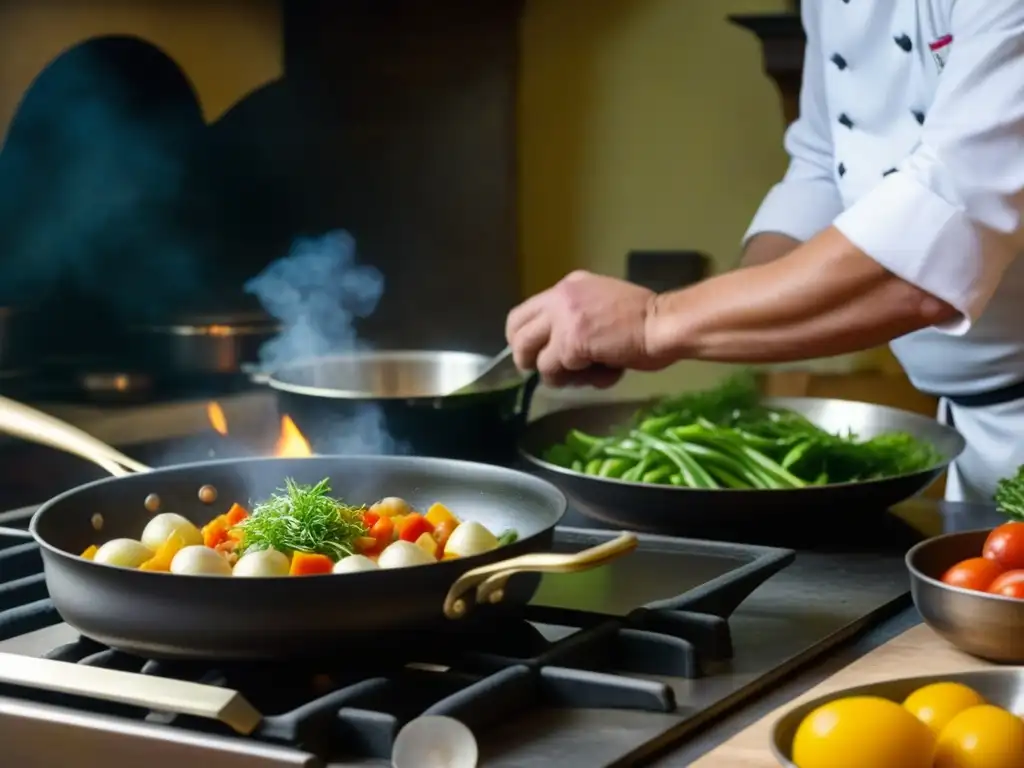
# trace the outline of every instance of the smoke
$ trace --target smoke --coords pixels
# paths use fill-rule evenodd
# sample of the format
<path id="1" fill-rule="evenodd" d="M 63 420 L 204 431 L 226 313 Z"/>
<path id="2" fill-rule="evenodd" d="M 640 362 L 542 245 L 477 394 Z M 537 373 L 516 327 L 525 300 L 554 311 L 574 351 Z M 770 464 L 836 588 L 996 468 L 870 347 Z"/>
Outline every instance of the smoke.
<path id="1" fill-rule="evenodd" d="M 267 312 L 281 323 L 279 335 L 264 344 L 260 351 L 260 364 L 264 370 L 273 371 L 299 363 L 310 365 L 310 380 L 330 388 L 330 376 L 318 371 L 317 359 L 369 349 L 358 337 L 355 321 L 370 315 L 376 308 L 384 290 L 384 277 L 375 267 L 357 264 L 355 240 L 346 232 L 338 230 L 319 237 L 298 239 L 287 256 L 274 262 L 245 284 L 245 290 L 256 297 Z M 383 410 L 372 404 L 363 404 L 344 415 L 332 416 L 330 412 L 331 400 L 323 399 L 325 414 L 311 438 L 320 453 L 347 454 L 409 454 L 409 447 L 389 434 Z"/>

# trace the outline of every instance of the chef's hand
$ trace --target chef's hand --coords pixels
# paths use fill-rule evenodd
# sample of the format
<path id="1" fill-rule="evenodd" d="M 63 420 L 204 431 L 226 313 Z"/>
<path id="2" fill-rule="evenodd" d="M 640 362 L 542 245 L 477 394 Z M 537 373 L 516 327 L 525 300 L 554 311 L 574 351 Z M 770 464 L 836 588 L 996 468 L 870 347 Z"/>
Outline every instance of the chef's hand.
<path id="1" fill-rule="evenodd" d="M 621 378 L 625 369 L 656 370 L 670 362 L 652 360 L 645 350 L 646 325 L 656 297 L 654 292 L 623 280 L 577 271 L 567 276 L 552 288 L 530 298 L 509 313 L 506 326 L 506 336 L 520 370 L 536 370 L 547 385 L 557 387 L 587 385 L 605 388 L 612 386 Z"/>

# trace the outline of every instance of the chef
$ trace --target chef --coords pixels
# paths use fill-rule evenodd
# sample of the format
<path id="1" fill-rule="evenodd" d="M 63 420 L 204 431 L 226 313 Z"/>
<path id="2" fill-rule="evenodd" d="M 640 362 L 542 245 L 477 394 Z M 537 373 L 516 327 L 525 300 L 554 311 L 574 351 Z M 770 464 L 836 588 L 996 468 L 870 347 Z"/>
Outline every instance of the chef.
<path id="1" fill-rule="evenodd" d="M 1017 257 L 1024 245 L 1024 0 L 804 0 L 802 14 L 807 40 L 799 116 L 784 138 L 791 160 L 785 176 L 765 197 L 744 239 L 742 268 L 680 290 L 659 294 L 614 278 L 576 271 L 550 289 L 525 301 L 509 313 L 506 331 L 520 369 L 539 371 L 547 385 L 612 386 L 626 369 L 654 371 L 680 360 L 769 363 L 838 355 L 889 343 L 917 388 L 940 397 L 940 419 L 956 425 L 969 445 L 949 474 L 947 499 L 988 500 L 998 480 L 1024 462 L 1024 259 Z"/>

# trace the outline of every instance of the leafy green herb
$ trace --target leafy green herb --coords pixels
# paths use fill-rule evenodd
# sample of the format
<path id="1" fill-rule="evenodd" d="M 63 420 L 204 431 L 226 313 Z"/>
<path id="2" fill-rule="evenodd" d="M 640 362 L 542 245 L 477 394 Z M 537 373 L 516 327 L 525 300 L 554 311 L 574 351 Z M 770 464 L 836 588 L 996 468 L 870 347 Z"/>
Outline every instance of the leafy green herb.
<path id="1" fill-rule="evenodd" d="M 994 499 L 999 509 L 1013 519 L 1024 521 L 1024 466 L 1020 466 L 1014 476 L 1001 479 L 997 484 L 997 488 L 994 495 Z"/>
<path id="2" fill-rule="evenodd" d="M 355 540 L 367 533 L 362 516 L 365 508 L 348 506 L 330 496 L 329 479 L 325 478 L 315 485 L 299 485 L 291 479 L 285 479 L 285 485 L 267 500 L 255 505 L 251 515 L 238 526 L 242 534 L 240 545 L 241 553 L 253 550 L 274 549 L 287 554 L 298 552 L 323 554 L 335 560 L 354 553 Z"/>

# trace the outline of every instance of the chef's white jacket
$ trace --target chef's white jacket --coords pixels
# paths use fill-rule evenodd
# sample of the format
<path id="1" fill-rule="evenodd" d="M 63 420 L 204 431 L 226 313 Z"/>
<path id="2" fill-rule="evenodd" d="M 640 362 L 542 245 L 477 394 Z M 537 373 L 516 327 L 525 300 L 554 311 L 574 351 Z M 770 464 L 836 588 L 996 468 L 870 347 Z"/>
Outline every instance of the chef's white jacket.
<path id="1" fill-rule="evenodd" d="M 957 321 L 904 336 L 891 345 L 914 384 L 924 391 L 948 395 L 982 394 L 1024 380 L 1024 257 L 1024 226 L 1024 0 L 803 0 L 802 13 L 807 42 L 799 118 L 786 132 L 785 146 L 792 159 L 784 179 L 767 194 L 746 235 L 776 231 L 803 241 L 830 225 L 890 271 L 951 304 L 961 313 Z M 1021 402 L 1016 427 L 1024 444 L 1024 406 Z"/>

